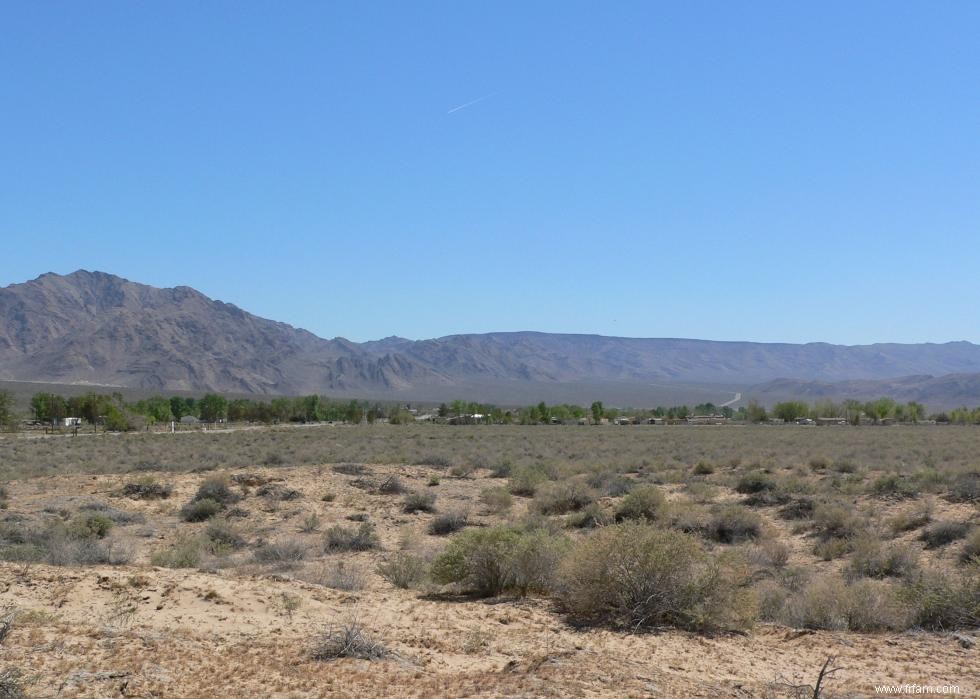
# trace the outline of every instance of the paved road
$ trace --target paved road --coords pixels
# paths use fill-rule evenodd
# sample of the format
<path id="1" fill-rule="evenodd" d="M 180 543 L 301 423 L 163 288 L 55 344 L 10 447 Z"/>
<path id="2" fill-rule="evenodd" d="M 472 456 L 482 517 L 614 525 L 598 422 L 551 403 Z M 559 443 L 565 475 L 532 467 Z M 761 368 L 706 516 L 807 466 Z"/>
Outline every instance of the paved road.
<path id="1" fill-rule="evenodd" d="M 742 392 L 737 392 L 732 400 L 721 404 L 719 407 L 726 407 L 731 405 L 741 400 L 742 396 Z"/>

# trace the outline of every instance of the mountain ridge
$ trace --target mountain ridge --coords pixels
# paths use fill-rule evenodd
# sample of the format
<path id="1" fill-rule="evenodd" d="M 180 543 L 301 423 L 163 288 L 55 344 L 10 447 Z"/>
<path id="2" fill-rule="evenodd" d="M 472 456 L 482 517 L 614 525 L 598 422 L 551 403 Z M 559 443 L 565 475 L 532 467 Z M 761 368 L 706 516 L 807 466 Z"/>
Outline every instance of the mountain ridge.
<path id="1" fill-rule="evenodd" d="M 583 401 L 620 395 L 655 403 L 665 387 L 692 386 L 691 394 L 700 396 L 704 387 L 753 387 L 761 396 L 774 395 L 791 384 L 765 385 L 778 380 L 792 381 L 801 392 L 854 392 L 855 386 L 820 387 L 816 384 L 878 380 L 891 390 L 904 391 L 900 377 L 932 377 L 931 388 L 919 381 L 919 389 L 941 393 L 943 384 L 960 398 L 976 388 L 976 402 L 980 403 L 980 380 L 935 381 L 935 377 L 980 375 L 980 346 L 961 340 L 942 343 L 843 345 L 820 342 L 800 344 L 678 338 L 630 338 L 581 333 L 545 333 L 534 330 L 455 335 L 419 340 L 393 336 L 358 344 L 339 336 L 329 340 L 292 325 L 255 316 L 233 304 L 213 299 L 190 287 L 156 288 L 103 272 L 80 270 L 67 275 L 51 273 L 0 289 L 0 379 L 125 386 L 151 390 L 192 390 L 252 394 L 324 393 L 345 396 L 408 398 L 416 396 L 493 395 L 497 401 L 525 399 L 533 388 L 544 399 L 555 396 Z"/>

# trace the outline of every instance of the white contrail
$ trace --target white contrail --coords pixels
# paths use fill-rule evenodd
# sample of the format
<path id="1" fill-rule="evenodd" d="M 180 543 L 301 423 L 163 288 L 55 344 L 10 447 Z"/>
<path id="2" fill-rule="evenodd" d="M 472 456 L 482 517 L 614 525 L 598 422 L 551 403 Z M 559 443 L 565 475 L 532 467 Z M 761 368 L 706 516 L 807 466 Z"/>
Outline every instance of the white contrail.
<path id="1" fill-rule="evenodd" d="M 489 93 L 471 101 L 455 107 L 447 111 L 447 114 L 451 114 L 476 104 L 489 98 L 495 95 L 497 93 Z"/>

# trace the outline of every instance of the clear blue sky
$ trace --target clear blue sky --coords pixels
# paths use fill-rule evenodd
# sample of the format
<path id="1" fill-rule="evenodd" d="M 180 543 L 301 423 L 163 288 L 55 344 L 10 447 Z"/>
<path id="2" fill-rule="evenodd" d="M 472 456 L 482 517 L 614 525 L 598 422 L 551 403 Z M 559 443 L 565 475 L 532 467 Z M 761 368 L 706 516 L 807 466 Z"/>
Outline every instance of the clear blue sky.
<path id="1" fill-rule="evenodd" d="M 980 3 L 976 2 L 562 2 L 4 2 L 0 17 L 0 287 L 48 272 L 100 269 L 157 286 L 188 285 L 253 312 L 331 336 L 363 340 L 394 334 L 419 338 L 455 333 L 526 329 L 655 337 L 839 342 L 980 340 Z"/>

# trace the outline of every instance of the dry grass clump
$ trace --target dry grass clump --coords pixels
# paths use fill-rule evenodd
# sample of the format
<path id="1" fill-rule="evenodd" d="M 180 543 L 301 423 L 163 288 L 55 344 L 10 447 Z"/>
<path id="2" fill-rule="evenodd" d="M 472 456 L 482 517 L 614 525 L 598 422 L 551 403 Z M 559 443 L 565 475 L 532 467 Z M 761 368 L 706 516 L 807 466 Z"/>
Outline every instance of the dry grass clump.
<path id="1" fill-rule="evenodd" d="M 439 584 L 456 584 L 463 591 L 486 597 L 496 596 L 510 589 L 524 595 L 533 592 L 548 592 L 552 587 L 552 577 L 567 543 L 565 539 L 542 529 L 524 530 L 513 527 L 497 527 L 466 530 L 452 539 L 446 549 L 434 561 L 431 571 L 432 579 Z"/>
<path id="2" fill-rule="evenodd" d="M 256 495 L 272 501 L 292 501 L 302 497 L 302 493 L 295 489 L 290 488 L 278 483 L 267 483 L 257 489 Z"/>
<path id="3" fill-rule="evenodd" d="M 363 522 L 357 527 L 345 527 L 341 525 L 332 526 L 325 533 L 325 547 L 328 553 L 365 551 L 380 548 L 380 541 L 372 524 L 368 522 Z"/>
<path id="4" fill-rule="evenodd" d="M 762 521 L 758 514 L 736 504 L 730 504 L 713 507 L 702 534 L 709 539 L 724 544 L 734 544 L 758 538 L 762 531 Z"/>
<path id="5" fill-rule="evenodd" d="M 620 628 L 634 629 L 664 625 L 696 630 L 739 628 L 749 625 L 755 615 L 753 597 L 749 589 L 747 569 L 729 557 L 715 557 L 706 552 L 696 538 L 682 533 L 659 529 L 645 523 L 628 522 L 602 528 L 575 545 L 560 567 L 559 600 L 572 619 L 580 623 L 607 624 Z"/>
<path id="6" fill-rule="evenodd" d="M 382 643 L 366 635 L 356 618 L 350 618 L 336 625 L 328 627 L 319 633 L 314 640 L 311 656 L 314 660 L 326 661 L 344 658 L 352 658 L 366 660 L 379 660 L 388 656 L 389 652 Z"/>
<path id="7" fill-rule="evenodd" d="M 522 496 L 533 497 L 538 487 L 550 480 L 552 475 L 546 467 L 542 464 L 531 464 L 512 469 L 509 479 L 509 489 L 512 494 Z"/>
<path id="8" fill-rule="evenodd" d="M 960 554 L 960 560 L 965 563 L 975 562 L 980 563 L 980 528 L 976 528 L 967 538 Z"/>
<path id="9" fill-rule="evenodd" d="M 335 563 L 322 564 L 313 571 L 303 574 L 301 578 L 309 582 L 328 588 L 345 591 L 356 591 L 363 590 L 367 584 L 367 578 L 365 572 L 360 566 L 340 560 Z"/>
<path id="10" fill-rule="evenodd" d="M 114 522 L 100 513 L 80 514 L 68 522 L 57 519 L 48 520 L 41 526 L 28 522 L 5 522 L 0 525 L 0 559 L 28 564 L 36 562 L 42 562 L 58 566 L 80 566 L 101 564 L 120 565 L 128 563 L 132 556 L 132 548 L 108 534 Z"/>
<path id="11" fill-rule="evenodd" d="M 957 475 L 952 480 L 949 486 L 947 497 L 951 502 L 980 502 L 980 471 L 972 470 Z"/>
<path id="12" fill-rule="evenodd" d="M 309 547 L 304 541 L 294 538 L 287 538 L 278 541 L 265 543 L 261 545 L 254 551 L 253 556 L 255 562 L 285 568 L 293 567 L 304 561 L 309 552 Z"/>
<path id="13" fill-rule="evenodd" d="M 0 670 L 0 699 L 25 699 L 29 696 L 24 689 L 24 685 L 26 681 L 25 675 L 20 668 L 13 666 L 9 666 Z"/>
<path id="14" fill-rule="evenodd" d="M 386 495 L 394 495 L 404 493 L 406 489 L 397 475 L 392 475 L 382 481 L 378 488 L 378 493 Z"/>
<path id="15" fill-rule="evenodd" d="M 913 581 L 909 583 L 903 591 L 903 596 L 907 603 L 914 608 L 914 624 L 927 629 L 943 631 L 980 627 L 980 564 L 973 563 L 960 575 L 932 570 L 926 571 Z"/>
<path id="16" fill-rule="evenodd" d="M 864 536 L 856 542 L 847 570 L 848 576 L 853 579 L 864 577 L 879 579 L 890 577 L 909 578 L 919 571 L 919 552 L 911 546 L 893 542 L 885 543 L 871 536 Z"/>
<path id="17" fill-rule="evenodd" d="M 871 580 L 860 580 L 848 586 L 839 576 L 829 575 L 814 579 L 798 594 L 787 599 L 779 617 L 782 622 L 798 628 L 861 631 L 900 630 L 908 627 L 912 619 L 910 609 L 901 599 L 896 588 L 890 584 Z"/>
<path id="18" fill-rule="evenodd" d="M 429 564 L 422 557 L 405 552 L 397 552 L 388 560 L 378 566 L 378 573 L 388 582 L 401 589 L 410 589 L 420 584 L 427 576 Z"/>
<path id="19" fill-rule="evenodd" d="M 667 505 L 666 497 L 656 485 L 642 485 L 636 487 L 625 496 L 616 513 L 616 519 L 620 521 L 627 520 L 643 520 L 654 521 L 661 518 L 665 513 Z"/>
<path id="20" fill-rule="evenodd" d="M 237 551 L 246 547 L 247 542 L 240 530 L 225 519 L 214 519 L 208 524 L 203 533 L 206 549 L 213 555 L 224 555 L 233 551 Z"/>
<path id="21" fill-rule="evenodd" d="M 435 512 L 435 505 L 436 495 L 432 493 L 414 491 L 407 494 L 404 498 L 402 504 L 402 511 L 407 514 L 422 512 Z"/>
<path id="22" fill-rule="evenodd" d="M 965 538 L 972 528 L 969 523 L 944 520 L 933 522 L 921 532 L 919 539 L 925 543 L 927 549 L 931 549 L 940 547 L 961 539 Z"/>
<path id="23" fill-rule="evenodd" d="M 897 514 L 888 522 L 888 526 L 892 533 L 896 535 L 921 528 L 927 524 L 932 520 L 932 513 L 933 509 L 931 503 L 927 502 L 915 507 L 911 507 Z"/>
<path id="24" fill-rule="evenodd" d="M 788 563 L 790 556 L 790 548 L 786 543 L 776 538 L 768 538 L 760 540 L 756 545 L 749 547 L 747 554 L 748 559 L 754 564 L 760 566 L 774 568 L 783 568 Z"/>
<path id="25" fill-rule="evenodd" d="M 505 487 L 499 486 L 482 489 L 479 498 L 481 503 L 489 514 L 503 514 L 510 511 L 513 505 L 513 497 Z"/>

